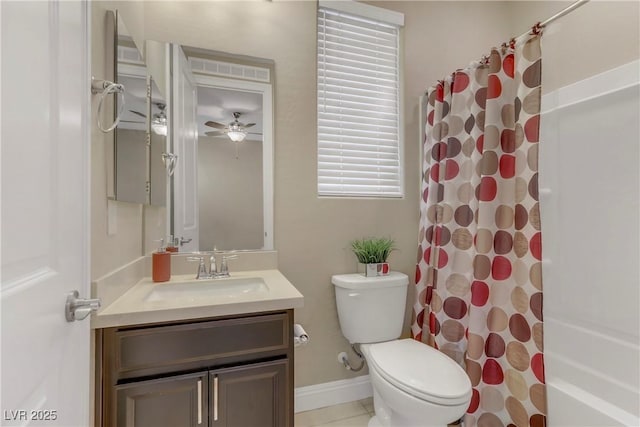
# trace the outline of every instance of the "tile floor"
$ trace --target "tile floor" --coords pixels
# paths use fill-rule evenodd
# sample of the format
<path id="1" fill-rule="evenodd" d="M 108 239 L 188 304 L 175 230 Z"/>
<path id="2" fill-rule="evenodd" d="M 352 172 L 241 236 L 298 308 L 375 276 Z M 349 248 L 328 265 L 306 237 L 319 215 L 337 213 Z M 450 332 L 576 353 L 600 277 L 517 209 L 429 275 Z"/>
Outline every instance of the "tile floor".
<path id="1" fill-rule="evenodd" d="M 370 418 L 374 415 L 373 398 L 371 397 L 366 399 L 313 410 L 297 413 L 294 421 L 295 427 L 367 427 Z M 459 427 L 461 424 L 449 424 L 449 427 Z"/>
<path id="2" fill-rule="evenodd" d="M 366 399 L 337 405 L 308 411 L 295 414 L 295 427 L 366 427 L 370 418 L 374 415 L 373 398 Z"/>

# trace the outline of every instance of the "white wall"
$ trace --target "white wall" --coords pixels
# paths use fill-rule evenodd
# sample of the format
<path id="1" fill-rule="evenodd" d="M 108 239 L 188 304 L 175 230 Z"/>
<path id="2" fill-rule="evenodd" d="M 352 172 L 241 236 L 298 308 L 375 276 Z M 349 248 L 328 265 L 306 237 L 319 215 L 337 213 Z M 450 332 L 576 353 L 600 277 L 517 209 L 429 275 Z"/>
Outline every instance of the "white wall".
<path id="1" fill-rule="evenodd" d="M 541 214 L 543 237 L 544 336 L 549 422 L 551 426 L 640 426 L 640 345 L 638 303 L 640 299 L 639 260 L 639 216 L 640 60 L 627 65 L 556 90 L 543 97 L 541 128 L 540 161 Z"/>

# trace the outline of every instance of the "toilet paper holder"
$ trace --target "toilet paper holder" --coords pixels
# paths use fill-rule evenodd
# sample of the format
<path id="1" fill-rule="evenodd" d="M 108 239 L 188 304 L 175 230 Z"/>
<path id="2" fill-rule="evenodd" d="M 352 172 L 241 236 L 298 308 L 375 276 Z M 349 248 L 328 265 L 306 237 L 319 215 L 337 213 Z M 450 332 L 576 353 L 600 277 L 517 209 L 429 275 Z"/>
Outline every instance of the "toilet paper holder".
<path id="1" fill-rule="evenodd" d="M 309 336 L 302 326 L 302 325 L 298 324 L 294 324 L 293 330 L 294 340 L 294 346 L 297 347 L 308 344 L 310 340 Z"/>

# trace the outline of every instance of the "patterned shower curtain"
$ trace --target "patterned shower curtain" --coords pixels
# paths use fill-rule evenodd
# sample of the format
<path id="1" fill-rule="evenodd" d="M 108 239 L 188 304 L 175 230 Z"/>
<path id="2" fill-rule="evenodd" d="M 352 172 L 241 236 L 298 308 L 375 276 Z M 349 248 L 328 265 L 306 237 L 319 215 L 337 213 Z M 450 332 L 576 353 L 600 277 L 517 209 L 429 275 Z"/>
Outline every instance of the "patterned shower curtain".
<path id="1" fill-rule="evenodd" d="M 493 49 L 487 60 L 457 71 L 427 91 L 421 209 L 413 332 L 414 338 L 434 346 L 454 359 L 466 369 L 473 385 L 473 396 L 465 418 L 465 426 L 544 426 L 546 422 L 546 399 L 544 386 L 540 217 L 538 201 L 538 153 L 541 88 L 541 64 L 540 35 L 533 35 L 525 43 Z"/>

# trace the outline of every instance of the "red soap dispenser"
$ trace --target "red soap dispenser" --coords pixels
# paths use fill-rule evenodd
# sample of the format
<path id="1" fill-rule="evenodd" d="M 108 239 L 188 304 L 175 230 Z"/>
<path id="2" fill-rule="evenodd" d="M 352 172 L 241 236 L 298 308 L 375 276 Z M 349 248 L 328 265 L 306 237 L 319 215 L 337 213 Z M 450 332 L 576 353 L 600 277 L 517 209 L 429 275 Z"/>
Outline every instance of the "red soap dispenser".
<path id="1" fill-rule="evenodd" d="M 174 239 L 172 235 L 169 235 L 169 236 L 166 249 L 168 252 L 177 252 L 179 251 L 178 242 L 178 238 Z"/>
<path id="2" fill-rule="evenodd" d="M 171 272 L 171 253 L 166 251 L 166 249 L 164 246 L 164 239 L 160 239 L 160 246 L 156 252 L 152 253 L 152 278 L 153 282 L 165 282 L 170 280 Z"/>

